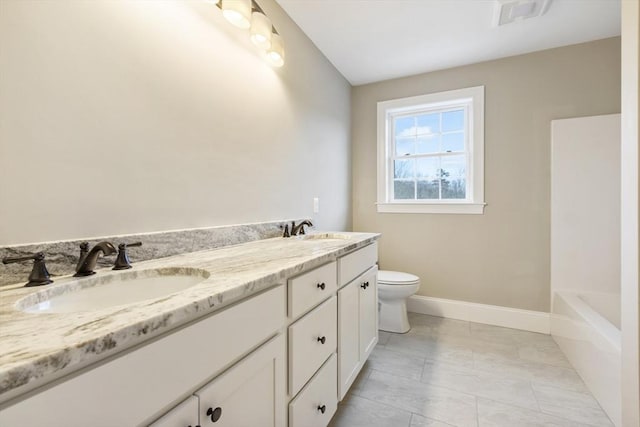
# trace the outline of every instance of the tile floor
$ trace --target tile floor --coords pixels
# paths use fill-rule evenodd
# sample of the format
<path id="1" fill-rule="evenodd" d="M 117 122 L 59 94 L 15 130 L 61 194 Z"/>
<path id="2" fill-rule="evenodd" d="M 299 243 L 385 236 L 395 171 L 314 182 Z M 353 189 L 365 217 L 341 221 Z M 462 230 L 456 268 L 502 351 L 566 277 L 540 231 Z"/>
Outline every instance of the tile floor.
<path id="1" fill-rule="evenodd" d="M 520 427 L 539 426 L 570 427 L 577 426 L 614 427 L 610 421 L 550 336 L 535 333 L 410 313 L 411 331 L 406 334 L 392 334 L 380 332 L 380 341 L 347 396 L 340 405 L 329 427 L 468 427 Z"/>

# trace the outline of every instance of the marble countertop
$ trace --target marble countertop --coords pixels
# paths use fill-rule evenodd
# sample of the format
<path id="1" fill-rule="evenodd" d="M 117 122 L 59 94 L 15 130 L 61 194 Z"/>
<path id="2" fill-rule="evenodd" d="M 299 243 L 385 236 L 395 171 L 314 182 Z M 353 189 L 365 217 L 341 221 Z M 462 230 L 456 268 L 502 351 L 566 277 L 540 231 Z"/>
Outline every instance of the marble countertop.
<path id="1" fill-rule="evenodd" d="M 41 297 L 38 293 L 57 293 L 67 288 L 81 286 L 85 278 L 61 277 L 54 284 L 35 288 L 24 288 L 21 284 L 4 287 L 0 290 L 0 403 L 43 384 L 117 353 L 123 350 L 268 288 L 304 271 L 329 262 L 344 254 L 378 240 L 379 233 L 334 233 L 333 238 L 321 239 L 275 238 L 137 263 L 128 272 L 156 269 L 200 269 L 208 273 L 208 277 L 197 285 L 163 297 L 91 311 L 59 314 L 53 313 L 27 313 L 20 310 L 26 299 L 37 302 Z M 100 269 L 92 278 L 103 277 L 106 282 L 110 276 L 123 273 Z"/>

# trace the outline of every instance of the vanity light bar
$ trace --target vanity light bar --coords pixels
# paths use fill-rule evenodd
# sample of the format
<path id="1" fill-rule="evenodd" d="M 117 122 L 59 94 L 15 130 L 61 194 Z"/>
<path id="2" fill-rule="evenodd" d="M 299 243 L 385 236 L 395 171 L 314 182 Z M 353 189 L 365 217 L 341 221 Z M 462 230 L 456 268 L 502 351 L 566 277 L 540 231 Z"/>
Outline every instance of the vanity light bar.
<path id="1" fill-rule="evenodd" d="M 262 9 L 255 0 L 208 0 L 216 4 L 222 11 L 224 17 L 233 25 L 242 29 L 248 29 L 250 32 L 250 38 L 252 42 L 266 53 L 266 57 L 273 66 L 280 67 L 284 65 L 284 44 L 282 38 Z"/>

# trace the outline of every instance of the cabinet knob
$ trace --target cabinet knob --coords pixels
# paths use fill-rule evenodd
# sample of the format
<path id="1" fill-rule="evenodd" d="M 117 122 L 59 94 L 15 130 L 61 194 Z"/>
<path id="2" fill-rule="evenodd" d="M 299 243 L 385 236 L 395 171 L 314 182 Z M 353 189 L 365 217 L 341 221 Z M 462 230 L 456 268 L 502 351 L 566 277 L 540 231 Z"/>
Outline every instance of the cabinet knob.
<path id="1" fill-rule="evenodd" d="M 324 336 L 320 337 L 318 337 L 317 340 L 319 342 L 322 344 L 325 344 L 326 340 L 326 337 Z"/>
<path id="2" fill-rule="evenodd" d="M 317 410 L 321 412 L 323 414 L 325 413 L 326 409 L 326 405 L 321 405 L 320 407 L 320 404 L 317 408 Z"/>
<path id="3" fill-rule="evenodd" d="M 210 407 L 207 411 L 205 415 L 210 416 L 212 422 L 216 422 L 220 419 L 222 412 L 222 408 L 220 407 L 216 407 L 215 409 Z"/>
<path id="4" fill-rule="evenodd" d="M 364 289 L 365 289 L 369 286 L 369 282 L 363 282 L 365 283 L 361 284 L 361 288 Z"/>
<path id="5" fill-rule="evenodd" d="M 322 283 L 318 283 L 317 285 L 317 289 L 318 288 L 322 290 L 326 289 L 325 288 L 325 284 L 323 281 Z"/>

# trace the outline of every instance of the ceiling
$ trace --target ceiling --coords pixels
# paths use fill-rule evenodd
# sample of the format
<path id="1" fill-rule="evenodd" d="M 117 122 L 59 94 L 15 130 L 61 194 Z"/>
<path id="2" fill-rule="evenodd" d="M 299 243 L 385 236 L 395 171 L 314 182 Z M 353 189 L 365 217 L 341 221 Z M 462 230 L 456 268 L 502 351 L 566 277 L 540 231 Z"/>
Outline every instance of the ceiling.
<path id="1" fill-rule="evenodd" d="M 351 84 L 357 85 L 479 62 L 620 35 L 620 0 L 552 0 L 545 15 L 497 27 L 491 26 L 497 0 L 276 0 Z"/>

